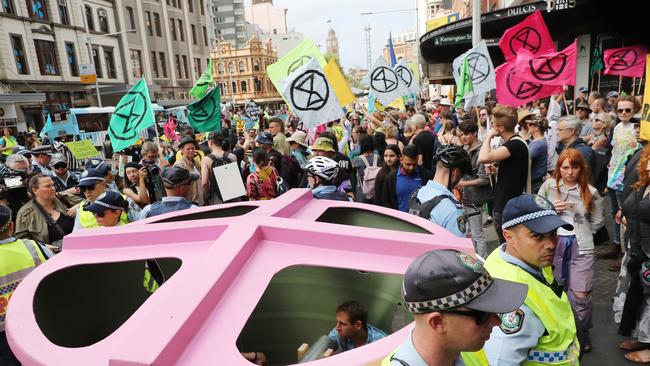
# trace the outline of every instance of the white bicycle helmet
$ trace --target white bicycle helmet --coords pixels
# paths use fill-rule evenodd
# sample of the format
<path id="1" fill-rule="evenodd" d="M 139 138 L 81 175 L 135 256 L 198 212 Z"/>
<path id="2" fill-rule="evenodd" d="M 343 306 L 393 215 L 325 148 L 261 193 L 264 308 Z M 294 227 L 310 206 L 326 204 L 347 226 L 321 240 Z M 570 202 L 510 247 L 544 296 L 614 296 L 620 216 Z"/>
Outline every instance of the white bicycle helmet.
<path id="1" fill-rule="evenodd" d="M 319 177 L 325 180 L 330 181 L 336 177 L 338 173 L 338 163 L 332 159 L 322 156 L 318 156 L 311 159 L 305 167 L 308 173 Z"/>

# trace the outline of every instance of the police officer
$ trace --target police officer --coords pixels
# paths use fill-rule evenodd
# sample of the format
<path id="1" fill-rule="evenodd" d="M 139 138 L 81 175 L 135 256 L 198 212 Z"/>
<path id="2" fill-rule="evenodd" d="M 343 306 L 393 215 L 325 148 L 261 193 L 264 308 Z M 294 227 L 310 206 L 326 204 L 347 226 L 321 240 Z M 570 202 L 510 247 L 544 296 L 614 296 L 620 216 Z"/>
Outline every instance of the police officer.
<path id="1" fill-rule="evenodd" d="M 31 150 L 32 158 L 32 171 L 41 173 L 48 176 L 53 176 L 53 172 L 51 168 L 50 163 L 52 152 L 51 145 L 40 145 L 42 146 L 35 147 Z"/>
<path id="2" fill-rule="evenodd" d="M 402 343 L 398 349 L 383 360 L 382 366 L 488 366 L 485 355 L 481 350 L 485 342 L 489 338 L 494 326 L 499 324 L 498 313 L 506 313 L 518 308 L 523 303 L 527 290 L 527 286 L 517 283 L 493 278 L 477 260 L 465 253 L 454 250 L 432 250 L 420 256 L 407 268 L 403 282 L 403 294 L 406 307 L 414 315 L 415 327 L 409 337 Z"/>
<path id="3" fill-rule="evenodd" d="M 79 205 L 75 217 L 75 223 L 73 232 L 80 229 L 91 228 L 95 228 L 99 226 L 97 221 L 93 212 L 88 211 L 87 207 L 94 202 L 101 195 L 106 191 L 105 172 L 98 169 L 90 168 L 83 172 L 80 177 L 78 186 L 82 193 L 87 199 Z M 129 222 L 126 213 L 122 211 L 120 220 L 125 224 Z"/>
<path id="4" fill-rule="evenodd" d="M 490 366 L 509 365 L 555 365 L 559 366 L 578 365 L 579 347 L 577 339 L 575 322 L 568 296 L 553 278 L 552 264 L 557 242 L 557 229 L 561 227 L 567 230 L 572 230 L 573 226 L 560 219 L 551 203 L 546 199 L 537 195 L 522 195 L 508 200 L 503 212 L 503 232 L 506 242 L 494 251 L 486 260 L 485 267 L 495 277 L 527 284 L 529 289 L 524 304 L 514 311 L 500 315 L 501 324 L 492 333 L 491 338 L 484 347 Z"/>
<path id="5" fill-rule="evenodd" d="M 5 317 L 9 300 L 15 289 L 18 285 L 34 268 L 42 263 L 53 254 L 49 251 L 43 248 L 34 241 L 25 239 L 17 239 L 13 236 L 14 232 L 14 225 L 11 219 L 12 215 L 11 209 L 4 205 L 0 205 L 0 317 L 0 365 L 21 365 L 11 351 L 7 342 L 5 331 Z"/>
<path id="6" fill-rule="evenodd" d="M 414 192 L 409 200 L 409 212 L 429 220 L 445 228 L 457 236 L 465 238 L 467 229 L 467 222 L 463 205 L 457 200 L 452 191 L 465 174 L 472 173 L 470 155 L 459 145 L 442 145 L 436 151 L 436 172 L 433 179 L 424 186 Z"/>

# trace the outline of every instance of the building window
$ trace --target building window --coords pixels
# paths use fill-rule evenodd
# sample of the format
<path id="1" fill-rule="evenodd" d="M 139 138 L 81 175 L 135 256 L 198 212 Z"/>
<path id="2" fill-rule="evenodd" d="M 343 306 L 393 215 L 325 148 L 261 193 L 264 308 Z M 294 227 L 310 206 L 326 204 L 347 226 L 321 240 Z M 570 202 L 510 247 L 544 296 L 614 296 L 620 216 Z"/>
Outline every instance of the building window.
<path id="1" fill-rule="evenodd" d="M 203 36 L 204 44 L 207 48 L 208 45 L 208 42 L 207 29 L 204 25 L 203 27 Z"/>
<path id="2" fill-rule="evenodd" d="M 149 36 L 153 36 L 153 30 L 151 14 L 148 10 L 144 13 L 146 14 L 146 18 L 145 20 L 148 31 Z"/>
<path id="3" fill-rule="evenodd" d="M 200 9 L 201 7 L 200 11 L 201 15 L 205 15 L 204 12 L 204 1 L 202 0 L 199 1 L 200 5 Z"/>
<path id="4" fill-rule="evenodd" d="M 42 20 L 48 20 L 47 5 L 45 0 L 27 0 L 27 5 L 30 18 Z"/>
<path id="5" fill-rule="evenodd" d="M 239 72 L 242 73 L 246 71 L 246 66 L 244 62 L 242 61 L 240 61 L 239 64 Z"/>
<path id="6" fill-rule="evenodd" d="M 157 13 L 153 13 L 154 24 L 156 35 L 156 36 L 161 37 L 162 37 L 161 26 L 160 15 Z"/>
<path id="7" fill-rule="evenodd" d="M 178 21 L 178 26 L 180 41 L 184 42 L 185 41 L 184 36 L 184 30 L 182 21 L 179 18 Z"/>
<path id="8" fill-rule="evenodd" d="M 128 7 L 127 5 L 126 9 L 127 13 L 127 30 L 135 30 L 136 28 L 136 24 L 134 15 L 134 11 L 132 7 Z"/>
<path id="9" fill-rule="evenodd" d="M 247 93 L 247 82 L 245 81 L 241 81 L 241 92 L 243 93 Z"/>
<path id="10" fill-rule="evenodd" d="M 66 53 L 71 75 L 74 76 L 79 76 L 78 64 L 77 61 L 76 54 L 74 46 L 74 43 L 65 42 L 65 47 Z"/>
<path id="11" fill-rule="evenodd" d="M 197 45 L 197 38 L 196 29 L 195 25 L 192 24 L 191 26 L 191 30 L 192 34 L 193 45 Z"/>
<path id="12" fill-rule="evenodd" d="M 188 64 L 188 60 L 186 55 L 183 55 L 182 57 L 183 63 L 183 67 L 185 74 L 184 74 L 186 79 L 190 79 Z"/>
<path id="13" fill-rule="evenodd" d="M 232 84 L 232 93 L 235 94 L 237 93 L 237 82 L 234 81 L 230 84 Z"/>
<path id="14" fill-rule="evenodd" d="M 233 62 L 230 62 L 228 65 L 228 73 L 230 74 L 234 74 L 235 72 L 235 66 Z"/>
<path id="15" fill-rule="evenodd" d="M 153 51 L 151 53 L 151 58 L 150 62 L 152 63 L 153 74 L 155 78 L 159 78 L 160 77 L 158 68 L 158 64 L 157 60 L 156 53 L 157 52 Z"/>
<path id="16" fill-rule="evenodd" d="M 94 46 L 92 50 L 93 62 L 95 66 L 95 67 L 97 78 L 103 78 L 102 68 L 99 55 L 99 48 Z"/>
<path id="17" fill-rule="evenodd" d="M 25 75 L 29 74 L 28 66 L 26 60 L 22 38 L 20 35 L 10 35 L 13 51 L 16 67 L 18 74 Z"/>
<path id="18" fill-rule="evenodd" d="M 101 8 L 99 9 L 98 10 L 98 21 L 100 32 L 107 33 L 109 32 L 108 17 L 107 11 L 105 9 Z"/>
<path id="19" fill-rule="evenodd" d="M 254 71 L 260 71 L 260 64 L 258 60 L 256 59 L 254 60 L 253 61 L 253 67 Z"/>
<path id="20" fill-rule="evenodd" d="M 110 48 L 104 47 L 103 53 L 104 53 L 105 64 L 107 75 L 107 77 L 111 79 L 115 79 L 117 78 L 117 74 L 114 59 L 114 53 L 112 48 Z"/>
<path id="21" fill-rule="evenodd" d="M 200 58 L 195 58 L 194 61 L 194 67 L 195 77 L 198 79 L 200 77 L 201 73 L 201 62 Z"/>
<path id="22" fill-rule="evenodd" d="M 36 52 L 39 64 L 39 68 L 42 75 L 58 75 L 60 74 L 57 62 L 56 51 L 56 47 L 54 42 L 47 41 L 41 40 L 34 40 Z"/>
<path id="23" fill-rule="evenodd" d="M 58 7 L 60 19 L 61 24 L 68 25 L 70 25 L 70 23 L 67 6 L 67 0 L 59 0 L 58 3 Z"/>
<path id="24" fill-rule="evenodd" d="M 224 69 L 223 64 L 219 63 L 217 65 L 217 70 L 219 75 L 222 75 L 224 73 Z"/>
<path id="25" fill-rule="evenodd" d="M 176 23 L 174 19 L 172 18 L 170 18 L 170 32 L 171 30 L 173 40 L 177 40 L 176 27 Z"/>
<path id="26" fill-rule="evenodd" d="M 141 51 L 132 49 L 130 51 L 130 55 L 132 72 L 132 76 L 135 78 L 139 78 L 142 76 L 143 72 L 141 55 Z"/>
<path id="27" fill-rule="evenodd" d="M 257 77 L 255 77 L 254 80 L 254 88 L 256 92 L 261 92 L 262 87 L 260 79 Z"/>
<path id="28" fill-rule="evenodd" d="M 88 30 L 92 31 L 96 30 L 94 28 L 94 23 L 93 18 L 92 11 L 91 7 L 86 5 L 84 8 L 85 10 L 86 21 L 88 29 Z"/>
<path id="29" fill-rule="evenodd" d="M 193 13 L 193 0 L 188 0 L 188 8 L 190 13 Z"/>
<path id="30" fill-rule="evenodd" d="M 161 69 L 163 77 L 167 78 L 166 59 L 164 52 L 159 52 L 159 56 L 161 67 Z"/>
<path id="31" fill-rule="evenodd" d="M 2 0 L 2 8 L 3 12 L 7 14 L 16 15 L 15 8 L 13 1 L 14 0 Z"/>
<path id="32" fill-rule="evenodd" d="M 182 78 L 182 72 L 181 68 L 180 57 L 179 55 L 175 55 L 175 64 L 176 68 L 177 78 L 180 79 Z"/>

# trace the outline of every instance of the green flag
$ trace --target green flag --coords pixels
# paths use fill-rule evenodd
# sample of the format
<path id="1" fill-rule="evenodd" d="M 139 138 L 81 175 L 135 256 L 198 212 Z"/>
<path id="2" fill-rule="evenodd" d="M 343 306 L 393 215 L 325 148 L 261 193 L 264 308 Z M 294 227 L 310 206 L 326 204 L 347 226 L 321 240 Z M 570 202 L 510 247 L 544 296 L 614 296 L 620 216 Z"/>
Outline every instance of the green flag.
<path id="1" fill-rule="evenodd" d="M 472 78 L 469 69 L 469 65 L 466 56 L 463 60 L 463 63 L 457 88 L 455 107 L 460 107 L 461 101 L 465 96 L 470 94 L 473 90 Z"/>
<path id="2" fill-rule="evenodd" d="M 119 102 L 115 108 L 110 121 L 108 131 L 114 151 L 120 151 L 134 144 L 138 139 L 138 135 L 140 131 L 154 125 L 155 121 L 154 114 L 152 109 L 150 97 L 145 78 L 144 77 L 138 82 L 132 88 Z"/>
<path id="3" fill-rule="evenodd" d="M 209 87 L 214 85 L 214 81 L 212 71 L 212 60 L 210 60 L 208 65 L 206 69 L 197 81 L 196 83 L 190 91 L 190 93 L 195 99 L 199 99 L 203 97 L 207 92 Z"/>
<path id="4" fill-rule="evenodd" d="M 594 50 L 592 59 L 592 63 L 591 74 L 593 75 L 597 74 L 599 70 L 603 70 L 605 67 L 603 62 L 603 58 L 602 51 L 599 45 Z"/>
<path id="5" fill-rule="evenodd" d="M 187 106 L 188 112 L 188 119 L 190 124 L 196 131 L 200 132 L 221 131 L 221 117 L 220 94 L 219 87 L 217 86 L 211 90 L 203 97 Z"/>

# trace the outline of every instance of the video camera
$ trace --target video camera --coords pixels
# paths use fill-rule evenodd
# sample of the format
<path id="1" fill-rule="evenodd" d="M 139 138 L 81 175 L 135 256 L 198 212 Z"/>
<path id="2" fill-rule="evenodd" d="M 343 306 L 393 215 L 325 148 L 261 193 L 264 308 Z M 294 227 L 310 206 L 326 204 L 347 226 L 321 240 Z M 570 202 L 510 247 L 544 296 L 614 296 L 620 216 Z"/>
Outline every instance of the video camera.
<path id="1" fill-rule="evenodd" d="M 14 215 L 14 217 L 22 206 L 29 201 L 27 182 L 27 173 L 22 171 L 13 170 L 3 165 L 0 169 L 0 200 L 6 200 Z"/>

